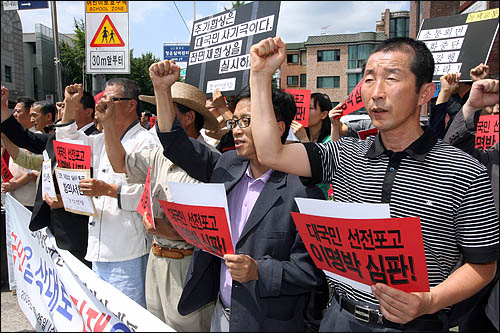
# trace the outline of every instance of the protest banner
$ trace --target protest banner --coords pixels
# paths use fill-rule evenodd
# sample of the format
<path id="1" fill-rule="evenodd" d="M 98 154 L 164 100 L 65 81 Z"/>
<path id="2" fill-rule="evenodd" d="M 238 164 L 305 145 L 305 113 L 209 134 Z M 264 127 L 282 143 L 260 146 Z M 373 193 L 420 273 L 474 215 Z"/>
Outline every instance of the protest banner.
<path id="1" fill-rule="evenodd" d="M 422 22 L 417 38 L 425 43 L 434 56 L 435 66 L 433 82 L 439 82 L 440 76 L 449 73 L 462 73 L 460 81 L 471 81 L 470 74 L 470 70 L 481 63 L 486 64 L 493 45 L 498 28 L 499 8 L 489 10 L 458 15 L 450 16 L 443 16 L 426 19 Z"/>
<path id="2" fill-rule="evenodd" d="M 496 144 L 499 140 L 499 114 L 491 115 L 481 115 L 477 124 L 476 129 L 475 144 L 475 148 L 484 150 L 489 149 Z"/>
<path id="3" fill-rule="evenodd" d="M 51 160 L 47 160 L 43 162 L 42 167 L 42 173 L 41 177 L 42 185 L 42 199 L 46 198 L 45 197 L 45 194 L 48 194 L 50 198 L 54 201 L 58 201 L 53 181 L 52 175 Z"/>
<path id="4" fill-rule="evenodd" d="M 231 238 L 230 229 L 226 215 L 225 209 L 221 207 L 211 207 L 186 205 L 160 200 L 159 201 L 169 221 L 182 238 L 187 242 L 205 251 L 222 258 L 226 254 L 234 254 L 233 244 Z"/>
<path id="5" fill-rule="evenodd" d="M 150 119 L 150 128 L 154 128 L 155 124 L 156 124 L 157 118 L 156 116 L 151 116 Z"/>
<path id="6" fill-rule="evenodd" d="M 83 170 L 67 169 L 56 167 L 55 169 L 57 182 L 64 206 L 65 210 L 77 214 L 91 216 L 96 216 L 96 212 L 92 197 L 84 195 L 81 191 L 79 184 L 80 180 L 90 178 L 90 170 Z"/>
<path id="7" fill-rule="evenodd" d="M 3 154 L 1 157 L 1 167 L 2 181 L 4 182 L 8 182 L 14 177 L 10 170 L 8 166 L 8 162 L 5 160 Z"/>
<path id="8" fill-rule="evenodd" d="M 149 166 L 147 175 L 143 192 L 140 199 L 137 207 L 136 210 L 142 217 L 146 211 L 148 213 L 147 218 L 149 222 L 153 227 L 155 230 L 156 228 L 152 211 L 152 200 L 150 186 L 150 182 L 151 166 Z"/>
<path id="9" fill-rule="evenodd" d="M 14 265 L 13 273 L 15 281 L 19 306 L 34 329 L 43 332 L 56 331 L 131 332 L 150 331 L 161 332 L 174 330 L 108 283 L 102 280 L 69 252 L 58 248 L 53 236 L 47 228 L 32 232 L 28 229 L 31 213 L 8 193 L 6 199 L 6 221 L 9 226 L 8 245 L 12 250 L 10 257 Z"/>
<path id="10" fill-rule="evenodd" d="M 369 129 L 356 132 L 361 140 L 365 140 L 367 137 L 372 136 L 376 136 L 378 133 L 378 129 L 376 128 L 371 128 L 373 129 Z"/>
<path id="11" fill-rule="evenodd" d="M 209 97 L 217 87 L 226 96 L 232 96 L 238 94 L 243 85 L 247 85 L 249 80 L 250 58 L 249 54 L 251 46 L 266 38 L 275 37 L 280 7 L 280 1 L 255 1 L 230 10 L 216 14 L 194 21 L 189 50 L 189 59 L 185 82 L 197 87 Z"/>
<path id="12" fill-rule="evenodd" d="M 284 92 L 291 94 L 294 98 L 297 110 L 294 120 L 300 123 L 304 127 L 308 127 L 311 96 L 311 91 L 302 89 L 284 89 Z"/>
<path id="13" fill-rule="evenodd" d="M 91 169 L 91 147 L 87 145 L 84 145 L 54 140 L 53 143 L 54 147 L 54 151 L 58 167 L 68 169 Z"/>
<path id="14" fill-rule="evenodd" d="M 348 97 L 342 104 L 340 108 L 342 109 L 342 113 L 340 117 L 351 113 L 364 107 L 364 104 L 361 97 L 361 89 L 362 83 L 362 79 L 355 87 L 351 92 Z"/>
<path id="15" fill-rule="evenodd" d="M 429 285 L 419 217 L 376 219 L 354 219 L 332 218 L 291 212 L 292 216 L 306 248 L 317 267 L 330 272 L 367 285 L 382 283 L 407 292 L 429 292 Z"/>

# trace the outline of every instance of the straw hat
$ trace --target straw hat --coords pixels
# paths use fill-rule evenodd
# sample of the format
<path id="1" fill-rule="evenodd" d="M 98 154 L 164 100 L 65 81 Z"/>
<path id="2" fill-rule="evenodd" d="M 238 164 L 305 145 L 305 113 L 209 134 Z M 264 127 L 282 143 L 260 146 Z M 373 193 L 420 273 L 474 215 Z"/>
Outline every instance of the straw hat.
<path id="1" fill-rule="evenodd" d="M 173 102 L 183 105 L 203 116 L 204 120 L 204 128 L 210 130 L 218 130 L 218 121 L 210 111 L 206 107 L 206 95 L 196 87 L 182 82 L 175 82 L 171 88 Z M 156 101 L 155 96 L 139 95 L 139 99 L 145 102 L 156 105 Z"/>

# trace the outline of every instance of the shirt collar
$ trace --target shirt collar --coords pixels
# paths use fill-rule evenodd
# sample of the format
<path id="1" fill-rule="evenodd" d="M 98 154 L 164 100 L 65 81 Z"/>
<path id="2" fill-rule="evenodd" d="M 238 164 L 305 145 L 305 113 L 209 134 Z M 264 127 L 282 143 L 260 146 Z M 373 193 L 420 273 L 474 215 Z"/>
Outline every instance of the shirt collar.
<path id="1" fill-rule="evenodd" d="M 123 139 L 129 130 L 130 130 L 136 125 L 140 122 L 139 121 L 138 119 L 134 121 L 124 132 L 120 139 L 120 140 L 124 140 Z"/>
<path id="2" fill-rule="evenodd" d="M 426 127 L 423 134 L 408 147 L 404 151 L 410 156 L 419 161 L 424 161 L 427 154 L 433 147 L 437 141 L 430 127 Z M 381 135 L 379 133 L 368 150 L 365 156 L 368 158 L 375 158 L 383 154 L 387 154 L 387 150 L 382 141 Z"/>
<path id="3" fill-rule="evenodd" d="M 250 180 L 254 181 L 259 180 L 263 182 L 264 184 L 268 181 L 273 170 L 272 168 L 267 171 L 261 176 L 257 179 L 254 179 L 253 175 L 252 174 L 250 164 L 249 164 L 246 171 L 246 176 L 250 178 Z"/>

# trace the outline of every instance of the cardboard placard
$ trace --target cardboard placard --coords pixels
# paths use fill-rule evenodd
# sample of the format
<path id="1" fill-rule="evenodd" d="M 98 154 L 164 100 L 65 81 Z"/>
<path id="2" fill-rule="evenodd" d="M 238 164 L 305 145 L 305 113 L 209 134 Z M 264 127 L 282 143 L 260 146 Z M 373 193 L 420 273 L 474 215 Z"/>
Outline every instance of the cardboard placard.
<path id="1" fill-rule="evenodd" d="M 151 116 L 150 119 L 150 128 L 154 128 L 155 124 L 156 124 L 157 118 L 156 116 Z"/>
<path id="2" fill-rule="evenodd" d="M 57 181 L 65 210 L 77 214 L 91 216 L 97 216 L 92 197 L 84 195 L 81 191 L 79 184 L 80 180 L 90 178 L 90 170 L 86 169 L 67 169 L 56 167 L 55 169 Z"/>
<path id="3" fill-rule="evenodd" d="M 147 175 L 143 192 L 140 199 L 137 207 L 136 210 L 142 217 L 146 211 L 147 213 L 148 211 L 148 216 L 147 216 L 149 223 L 154 227 L 152 228 L 156 229 L 152 211 L 152 204 L 151 187 L 150 182 L 151 166 L 149 166 Z"/>
<path id="4" fill-rule="evenodd" d="M 2 181 L 4 182 L 8 182 L 14 177 L 10 170 L 8 166 L 8 162 L 5 160 L 3 155 L 2 154 L 1 161 L 1 167 Z"/>
<path id="5" fill-rule="evenodd" d="M 68 169 L 91 169 L 91 146 L 78 144 L 69 143 L 55 140 L 53 142 L 54 147 L 54 151 L 58 167 Z"/>
<path id="6" fill-rule="evenodd" d="M 217 88 L 227 96 L 233 96 L 238 94 L 244 86 L 248 85 L 249 80 L 250 58 L 249 54 L 251 46 L 269 37 L 275 37 L 280 7 L 280 1 L 255 1 L 230 10 L 219 13 L 194 21 L 189 50 L 189 59 L 185 82 L 199 88 L 203 92 L 210 98 L 213 91 Z"/>
<path id="7" fill-rule="evenodd" d="M 234 254 L 233 246 L 230 232 L 230 228 L 226 216 L 225 208 L 219 207 L 213 207 L 186 205 L 160 200 L 159 201 L 169 221 L 182 238 L 187 242 L 205 251 L 222 258 L 226 254 Z"/>
<path id="8" fill-rule="evenodd" d="M 42 199 L 46 198 L 45 197 L 45 194 L 48 193 L 50 199 L 54 201 L 58 201 L 53 181 L 52 174 L 51 164 L 51 160 L 47 160 L 43 162 L 42 167 L 41 182 L 42 180 Z"/>
<path id="9" fill-rule="evenodd" d="M 484 150 L 489 149 L 496 144 L 499 140 L 499 114 L 493 115 L 481 115 L 477 124 L 476 129 L 475 144 L 475 148 Z"/>
<path id="10" fill-rule="evenodd" d="M 341 107 L 342 111 L 342 115 L 340 116 L 344 116 L 351 113 L 364 107 L 364 104 L 361 97 L 361 88 L 363 80 L 360 80 L 356 86 L 351 92 L 346 100 L 342 103 Z"/>
<path id="11" fill-rule="evenodd" d="M 311 257 L 318 268 L 367 285 L 372 285 L 376 283 L 384 283 L 392 287 L 408 292 L 429 292 L 429 284 L 420 221 L 419 217 L 375 219 L 354 219 L 332 218 L 291 212 L 292 216 L 302 239 Z"/>
<path id="12" fill-rule="evenodd" d="M 300 123 L 304 127 L 308 127 L 310 107 L 311 97 L 311 91 L 303 89 L 284 89 L 284 92 L 291 94 L 294 98 L 297 110 L 294 120 Z"/>

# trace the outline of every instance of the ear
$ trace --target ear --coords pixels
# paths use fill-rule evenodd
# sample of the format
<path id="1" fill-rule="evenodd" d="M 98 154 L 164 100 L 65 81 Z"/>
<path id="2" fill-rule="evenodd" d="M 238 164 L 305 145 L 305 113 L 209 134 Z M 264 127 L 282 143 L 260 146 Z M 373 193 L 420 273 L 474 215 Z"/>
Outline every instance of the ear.
<path id="1" fill-rule="evenodd" d="M 328 117 L 329 112 L 327 111 L 322 111 L 321 114 L 321 120 L 323 120 Z"/>
<path id="2" fill-rule="evenodd" d="M 286 126 L 285 125 L 284 121 L 278 121 L 277 123 L 280 130 L 280 138 L 282 137 L 285 131 Z"/>
<path id="3" fill-rule="evenodd" d="M 195 121 L 195 111 L 191 110 L 185 114 L 185 117 L 188 122 L 188 124 L 194 123 Z"/>
<path id="4" fill-rule="evenodd" d="M 428 103 L 430 101 L 434 94 L 436 90 L 436 85 L 432 82 L 431 83 L 427 83 L 423 84 L 420 90 L 418 103 L 418 107 Z"/>

